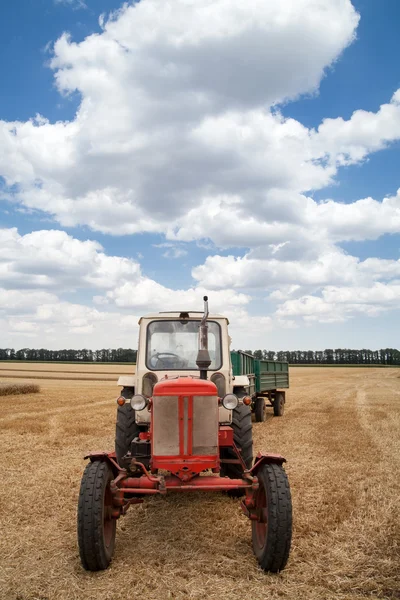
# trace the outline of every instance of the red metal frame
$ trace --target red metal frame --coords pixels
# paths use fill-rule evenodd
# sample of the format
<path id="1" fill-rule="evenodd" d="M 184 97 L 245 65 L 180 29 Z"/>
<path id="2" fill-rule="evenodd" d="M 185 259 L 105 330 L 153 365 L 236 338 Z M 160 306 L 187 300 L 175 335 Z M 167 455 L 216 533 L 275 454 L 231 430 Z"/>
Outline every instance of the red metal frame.
<path id="1" fill-rule="evenodd" d="M 218 476 L 198 475 L 187 482 L 174 475 L 152 475 L 143 464 L 133 459 L 131 466 L 142 472 L 135 476 L 128 476 L 126 469 L 121 468 L 116 461 L 115 453 L 96 452 L 85 457 L 92 461 L 100 460 L 108 462 L 114 474 L 115 478 L 110 485 L 113 509 L 111 513 L 112 518 L 116 519 L 125 514 L 131 504 L 141 503 L 146 496 L 159 494 L 164 495 L 169 492 L 214 491 L 225 491 L 241 489 L 246 493 L 241 503 L 241 507 L 244 513 L 249 519 L 257 521 L 261 518 L 256 503 L 256 493 L 258 489 L 258 480 L 256 474 L 262 464 L 269 463 L 281 464 L 286 461 L 281 455 L 259 453 L 251 470 L 244 470 L 242 479 L 231 479 L 227 477 L 222 478 Z M 243 462 L 235 445 L 233 445 L 239 462 Z"/>
<path id="2" fill-rule="evenodd" d="M 229 446 L 227 447 L 233 446 L 234 441 L 233 440 L 233 429 L 229 426 L 220 426 L 219 429 L 219 446 L 225 447 Z"/>
<path id="3" fill-rule="evenodd" d="M 217 396 L 217 388 L 212 382 L 186 377 L 160 381 L 154 388 L 154 396 L 178 396 L 179 436 L 179 456 L 151 456 L 150 471 L 143 464 L 132 458 L 131 465 L 131 473 L 128 477 L 128 471 L 118 465 L 115 453 L 95 452 L 87 456 L 92 462 L 98 460 L 108 462 L 114 474 L 114 478 L 109 487 L 111 504 L 109 512 L 115 520 L 125 513 L 131 504 L 140 503 L 148 495 L 164 494 L 171 492 L 244 490 L 245 495 L 241 505 L 243 511 L 251 520 L 260 520 L 260 514 L 256 506 L 258 485 L 257 473 L 263 464 L 268 463 L 282 464 L 285 460 L 281 455 L 259 453 L 252 469 L 247 469 L 240 452 L 234 443 L 233 430 L 230 426 L 220 426 L 218 433 L 218 447 L 231 447 L 237 458 L 219 459 L 219 448 L 215 455 L 193 455 L 193 395 Z M 218 474 L 221 462 L 241 464 L 243 471 L 242 478 L 234 479 L 224 477 L 200 474 L 209 469 Z M 185 454 L 184 433 L 185 423 L 184 398 L 188 398 L 187 431 L 187 451 Z M 140 433 L 140 440 L 153 440 L 153 420 L 152 418 L 149 432 Z M 170 471 L 170 475 L 156 475 L 158 469 Z M 154 409 L 151 401 L 150 410 Z"/>

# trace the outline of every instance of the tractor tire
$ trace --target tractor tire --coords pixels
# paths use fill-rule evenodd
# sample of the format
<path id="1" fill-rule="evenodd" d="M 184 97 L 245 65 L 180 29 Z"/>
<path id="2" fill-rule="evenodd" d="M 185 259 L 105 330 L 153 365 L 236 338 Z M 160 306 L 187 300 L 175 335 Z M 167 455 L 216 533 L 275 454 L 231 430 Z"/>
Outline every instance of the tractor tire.
<path id="1" fill-rule="evenodd" d="M 232 427 L 234 434 L 234 441 L 236 446 L 241 452 L 242 459 L 249 470 L 253 463 L 253 447 L 252 430 L 251 411 L 249 407 L 245 405 L 240 405 L 233 410 L 232 419 Z M 221 477 L 226 476 L 233 479 L 241 478 L 243 474 L 243 467 L 239 464 L 227 464 L 221 463 Z M 231 447 L 221 448 L 220 458 L 231 459 L 238 458 Z M 239 496 L 244 494 L 241 490 L 233 490 L 228 493 L 233 496 Z"/>
<path id="2" fill-rule="evenodd" d="M 112 500 L 109 484 L 114 477 L 111 469 L 105 461 L 95 461 L 89 463 L 86 467 L 82 478 L 78 506 L 78 521 L 77 525 L 79 550 L 82 566 L 89 571 L 105 570 L 110 563 L 114 552 L 116 529 L 116 520 L 111 518 Z"/>
<path id="3" fill-rule="evenodd" d="M 115 450 L 118 464 L 122 467 L 124 467 L 124 463 L 123 458 L 130 450 L 133 439 L 138 436 L 141 430 L 135 421 L 135 412 L 131 407 L 130 403 L 128 402 L 122 406 L 118 406 L 117 412 L 115 446 Z M 133 388 L 123 388 L 120 395 L 130 400 L 132 397 L 134 392 Z"/>
<path id="4" fill-rule="evenodd" d="M 255 503 L 260 519 L 252 522 L 252 537 L 253 549 L 259 564 L 263 570 L 275 573 L 283 570 L 287 562 L 290 550 L 292 534 L 292 506 L 290 489 L 287 476 L 281 465 L 276 464 L 263 464 L 257 473 L 259 488 L 256 493 Z"/>
<path id="5" fill-rule="evenodd" d="M 266 413 L 265 398 L 263 397 L 257 397 L 255 400 L 254 404 L 254 408 L 255 418 L 256 422 L 264 422 L 266 417 Z"/>
<path id="6" fill-rule="evenodd" d="M 275 398 L 273 402 L 273 406 L 274 416 L 283 416 L 284 412 L 284 406 L 285 402 L 284 395 L 282 392 L 276 392 Z"/>

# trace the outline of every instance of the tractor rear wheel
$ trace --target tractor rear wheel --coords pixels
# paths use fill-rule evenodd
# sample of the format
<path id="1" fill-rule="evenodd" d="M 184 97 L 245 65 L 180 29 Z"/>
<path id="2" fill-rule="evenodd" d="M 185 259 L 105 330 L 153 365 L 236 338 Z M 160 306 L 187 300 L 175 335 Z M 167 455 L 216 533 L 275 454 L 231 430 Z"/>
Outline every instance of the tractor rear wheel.
<path id="1" fill-rule="evenodd" d="M 260 566 L 264 571 L 277 572 L 283 570 L 288 560 L 292 534 L 292 508 L 290 488 L 287 476 L 281 465 L 275 464 L 263 464 L 257 472 L 259 487 L 256 493 L 255 503 L 258 516 L 258 521 L 252 521 L 252 535 L 253 549 Z"/>
<path id="2" fill-rule="evenodd" d="M 284 406 L 285 402 L 284 395 L 282 392 L 276 392 L 275 398 L 273 402 L 273 406 L 274 416 L 283 416 L 284 410 Z"/>
<path id="3" fill-rule="evenodd" d="M 86 570 L 93 571 L 103 570 L 107 568 L 113 556 L 115 544 L 116 526 L 116 520 L 111 517 L 112 506 L 112 495 L 110 489 L 110 483 L 114 476 L 108 464 L 103 461 L 95 461 L 89 463 L 86 467 L 82 478 L 78 506 L 78 542 L 81 561 L 82 565 Z"/>
<path id="4" fill-rule="evenodd" d="M 265 420 L 265 414 L 266 410 L 265 403 L 265 398 L 263 397 L 257 397 L 255 400 L 255 408 L 254 406 L 255 418 L 256 422 L 264 422 Z"/>
<path id="5" fill-rule="evenodd" d="M 122 467 L 124 467 L 123 457 L 130 451 L 132 442 L 135 437 L 139 436 L 140 429 L 135 420 L 135 412 L 128 401 L 122 406 L 118 406 L 117 412 L 115 446 L 115 450 L 118 464 Z M 121 392 L 121 396 L 129 400 L 133 397 L 134 392 L 133 388 L 124 387 Z"/>
<path id="6" fill-rule="evenodd" d="M 234 443 L 240 452 L 247 469 L 251 469 L 253 462 L 253 447 L 252 430 L 251 411 L 248 406 L 242 404 L 233 410 L 232 419 L 232 427 L 234 434 Z M 229 463 L 221 463 L 221 477 L 227 476 L 232 479 L 241 478 L 243 474 L 243 469 L 241 464 Z M 236 459 L 237 455 L 231 447 L 222 447 L 220 453 L 220 459 Z M 233 490 L 228 493 L 233 496 L 241 496 L 244 492 L 241 490 Z"/>

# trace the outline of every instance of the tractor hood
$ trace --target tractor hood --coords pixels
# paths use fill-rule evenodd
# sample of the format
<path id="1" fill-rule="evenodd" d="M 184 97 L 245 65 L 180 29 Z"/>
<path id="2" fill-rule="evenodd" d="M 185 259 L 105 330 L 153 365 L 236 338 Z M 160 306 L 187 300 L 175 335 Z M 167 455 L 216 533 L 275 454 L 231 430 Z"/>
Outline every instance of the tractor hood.
<path id="1" fill-rule="evenodd" d="M 217 387 L 213 382 L 189 376 L 182 376 L 170 379 L 166 378 L 157 383 L 154 387 L 153 396 L 218 396 Z"/>

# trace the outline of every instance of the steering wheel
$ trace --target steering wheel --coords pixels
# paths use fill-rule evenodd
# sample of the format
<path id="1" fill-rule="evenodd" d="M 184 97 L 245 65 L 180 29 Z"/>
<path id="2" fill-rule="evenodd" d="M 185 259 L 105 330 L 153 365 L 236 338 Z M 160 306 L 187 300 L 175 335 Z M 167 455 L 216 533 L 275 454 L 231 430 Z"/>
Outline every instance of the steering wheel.
<path id="1" fill-rule="evenodd" d="M 157 352 L 151 356 L 150 359 L 150 363 L 152 367 L 156 367 L 158 360 L 162 363 L 164 362 L 162 357 L 173 357 L 179 360 L 183 360 L 177 354 L 170 352 Z M 170 365 L 165 365 L 166 369 Z"/>

